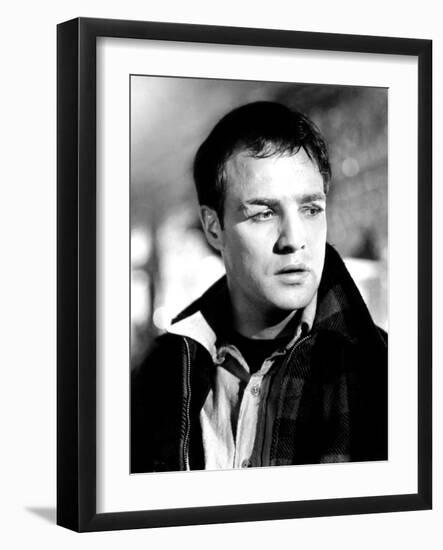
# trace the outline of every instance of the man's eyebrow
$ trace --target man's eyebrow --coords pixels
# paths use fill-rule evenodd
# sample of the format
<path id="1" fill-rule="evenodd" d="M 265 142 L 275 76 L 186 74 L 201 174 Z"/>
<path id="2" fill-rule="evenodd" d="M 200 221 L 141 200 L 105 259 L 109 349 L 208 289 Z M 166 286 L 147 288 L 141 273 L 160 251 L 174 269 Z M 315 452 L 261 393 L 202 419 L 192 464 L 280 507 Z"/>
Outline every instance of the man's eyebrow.
<path id="1" fill-rule="evenodd" d="M 297 196 L 297 201 L 303 204 L 318 201 L 326 201 L 326 196 L 324 192 L 318 192 L 316 193 L 312 193 L 304 194 L 298 197 Z"/>
<path id="2" fill-rule="evenodd" d="M 286 201 L 283 199 L 276 199 L 268 197 L 254 197 L 242 202 L 239 206 L 240 211 L 241 210 L 249 206 L 255 205 L 262 206 L 275 207 Z M 318 201 L 326 201 L 326 196 L 324 192 L 316 192 L 314 193 L 308 193 L 299 195 L 295 195 L 292 199 L 301 204 L 305 204 Z"/>
<path id="3" fill-rule="evenodd" d="M 279 206 L 279 201 L 275 199 L 262 197 L 256 197 L 243 201 L 241 201 L 237 208 L 238 212 L 246 213 L 248 211 L 248 207 L 255 206 L 262 206 L 270 208 L 275 208 Z"/>
<path id="4" fill-rule="evenodd" d="M 241 203 L 241 206 L 257 205 L 274 206 L 278 205 L 280 201 L 276 199 L 269 198 L 263 197 L 256 197 L 247 200 Z"/>

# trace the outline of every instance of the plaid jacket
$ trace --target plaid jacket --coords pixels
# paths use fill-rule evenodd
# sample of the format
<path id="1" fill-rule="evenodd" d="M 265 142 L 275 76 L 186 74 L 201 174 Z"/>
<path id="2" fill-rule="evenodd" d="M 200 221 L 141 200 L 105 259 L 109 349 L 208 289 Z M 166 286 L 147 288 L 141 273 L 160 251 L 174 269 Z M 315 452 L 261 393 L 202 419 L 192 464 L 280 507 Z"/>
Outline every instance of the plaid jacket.
<path id="1" fill-rule="evenodd" d="M 337 252 L 327 244 L 324 270 L 318 292 L 316 317 L 311 331 L 288 351 L 272 380 L 272 387 L 277 389 L 273 425 L 267 429 L 270 436 L 262 449 L 260 463 L 252 466 L 308 464 L 327 462 L 387 460 L 387 335 L 375 325 L 355 285 Z M 172 471 L 187 469 L 204 469 L 203 445 L 199 416 L 212 382 L 213 359 L 209 346 L 200 344 L 202 334 L 193 334 L 192 329 L 188 335 L 166 334 L 158 338 L 147 357 L 133 374 L 131 402 L 131 472 Z M 223 312 L 226 308 L 225 280 L 221 279 L 178 317 L 177 321 L 201 316 L 207 322 L 213 335 L 223 331 Z M 262 423 L 267 415 L 261 414 L 258 421 Z M 192 325 L 194 331 L 199 330 L 199 323 Z"/>

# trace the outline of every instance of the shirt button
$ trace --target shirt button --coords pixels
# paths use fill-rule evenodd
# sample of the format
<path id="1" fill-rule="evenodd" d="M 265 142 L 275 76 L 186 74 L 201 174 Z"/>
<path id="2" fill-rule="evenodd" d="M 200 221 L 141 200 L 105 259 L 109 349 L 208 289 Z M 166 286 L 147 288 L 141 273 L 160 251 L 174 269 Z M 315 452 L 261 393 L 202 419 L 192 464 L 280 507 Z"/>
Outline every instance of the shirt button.
<path id="1" fill-rule="evenodd" d="M 244 459 L 241 463 L 241 468 L 247 468 L 251 466 L 251 461 L 248 459 Z"/>
<path id="2" fill-rule="evenodd" d="M 253 397 L 258 397 L 260 393 L 260 387 L 257 383 L 257 385 L 252 386 L 250 390 Z"/>

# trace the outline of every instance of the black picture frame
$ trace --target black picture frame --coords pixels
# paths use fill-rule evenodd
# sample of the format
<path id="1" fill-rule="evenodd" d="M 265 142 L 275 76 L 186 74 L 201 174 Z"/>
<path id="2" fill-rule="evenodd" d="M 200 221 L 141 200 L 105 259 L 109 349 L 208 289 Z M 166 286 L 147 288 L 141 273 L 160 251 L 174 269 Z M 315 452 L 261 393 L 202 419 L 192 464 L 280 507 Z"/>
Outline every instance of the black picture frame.
<path id="1" fill-rule="evenodd" d="M 428 40 L 289 31 L 100 19 L 79 18 L 59 24 L 57 31 L 57 111 L 57 348 L 57 524 L 76 531 L 90 531 L 311 517 L 430 509 L 432 505 L 432 262 L 432 42 Z M 98 37 L 127 38 L 300 49 L 415 56 L 418 61 L 418 310 L 418 352 L 417 363 L 418 385 L 418 489 L 416 494 L 250 504 L 157 510 L 124 511 L 113 513 L 96 513 L 96 353 L 97 294 L 96 271 L 97 248 L 96 235 L 96 41 Z"/>

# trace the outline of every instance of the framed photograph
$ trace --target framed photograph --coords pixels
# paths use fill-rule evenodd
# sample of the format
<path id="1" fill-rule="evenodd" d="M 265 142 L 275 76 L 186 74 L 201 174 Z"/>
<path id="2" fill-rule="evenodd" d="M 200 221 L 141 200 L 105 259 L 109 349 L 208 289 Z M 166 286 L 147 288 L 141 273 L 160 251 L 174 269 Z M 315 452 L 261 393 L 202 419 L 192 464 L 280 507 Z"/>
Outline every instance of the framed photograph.
<path id="1" fill-rule="evenodd" d="M 432 41 L 426 40 L 227 27 L 79 18 L 58 25 L 57 136 L 58 224 L 57 523 L 76 532 L 430 509 L 432 505 L 432 264 Z"/>

